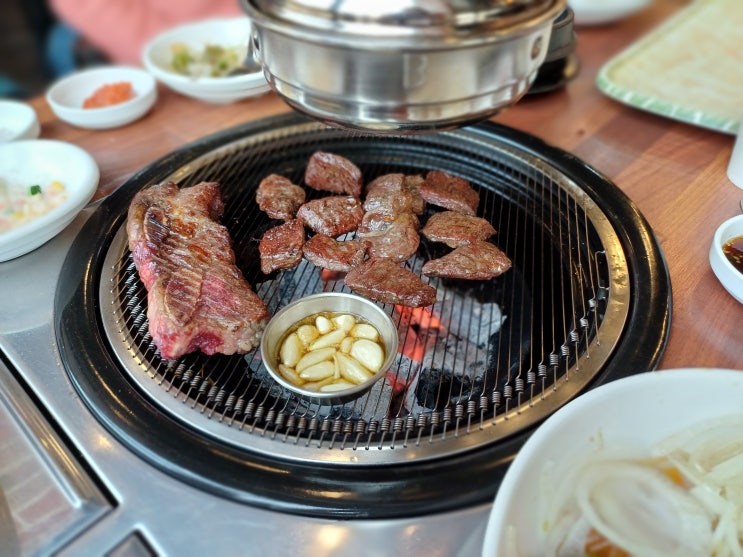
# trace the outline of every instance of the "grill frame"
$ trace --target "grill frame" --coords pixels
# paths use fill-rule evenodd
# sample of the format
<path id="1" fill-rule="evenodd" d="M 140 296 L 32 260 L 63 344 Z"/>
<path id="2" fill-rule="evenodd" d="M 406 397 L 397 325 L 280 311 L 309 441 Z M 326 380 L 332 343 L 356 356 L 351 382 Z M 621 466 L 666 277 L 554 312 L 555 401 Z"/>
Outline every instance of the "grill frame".
<path id="1" fill-rule="evenodd" d="M 56 302 L 57 332 L 62 350 L 69 375 L 93 413 L 122 440 L 145 459 L 191 483 L 229 497 L 275 509 L 314 515 L 372 517 L 403 516 L 441 511 L 491 499 L 512 456 L 537 424 L 520 429 L 521 417 L 515 413 L 510 422 L 514 429 L 492 446 L 473 447 L 460 440 L 461 451 L 441 459 L 433 455 L 414 463 L 392 463 L 383 457 L 357 461 L 347 453 L 326 463 L 280 460 L 221 443 L 186 427 L 162 412 L 122 375 L 100 322 L 94 285 L 101 283 L 100 264 L 84 265 L 86 271 L 80 274 L 81 258 L 95 262 L 105 258 L 125 218 L 125 208 L 135 192 L 144 184 L 161 181 L 181 167 L 216 148 L 250 135 L 297 125 L 307 121 L 293 114 L 249 124 L 205 138 L 150 165 L 125 183 L 91 216 L 66 261 Z M 628 309 L 628 323 L 632 325 L 623 332 L 605 369 L 571 395 L 611 379 L 654 368 L 665 346 L 670 320 L 670 283 L 662 254 L 646 222 L 628 199 L 605 177 L 575 158 L 534 138 L 494 123 L 482 123 L 463 133 L 482 134 L 483 140 L 495 139 L 531 154 L 557 170 L 570 176 L 586 195 L 616 221 L 623 224 L 618 239 L 627 255 L 629 275 L 635 294 Z M 97 327 L 95 339 L 78 340 L 91 320 Z M 83 318 L 75 307 L 72 300 L 83 300 Z M 339 470 L 338 459 L 354 463 Z M 158 423 L 162 430 L 154 431 L 151 424 Z M 62 291 L 74 292 L 68 300 Z M 99 246 L 91 238 L 104 239 Z"/>

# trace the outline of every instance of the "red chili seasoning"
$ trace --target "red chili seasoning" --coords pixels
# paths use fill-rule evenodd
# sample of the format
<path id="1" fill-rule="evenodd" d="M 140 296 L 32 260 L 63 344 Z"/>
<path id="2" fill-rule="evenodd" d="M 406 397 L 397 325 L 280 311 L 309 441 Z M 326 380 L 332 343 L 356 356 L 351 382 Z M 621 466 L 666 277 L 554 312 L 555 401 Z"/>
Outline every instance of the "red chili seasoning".
<path id="1" fill-rule="evenodd" d="M 94 91 L 92 95 L 85 99 L 83 103 L 83 108 L 99 108 L 121 103 L 126 101 L 134 97 L 134 91 L 131 82 L 123 81 L 120 82 L 105 84 Z"/>
<path id="2" fill-rule="evenodd" d="M 724 243 L 723 248 L 723 252 L 727 258 L 731 263 L 739 272 L 743 273 L 743 236 L 738 236 Z"/>

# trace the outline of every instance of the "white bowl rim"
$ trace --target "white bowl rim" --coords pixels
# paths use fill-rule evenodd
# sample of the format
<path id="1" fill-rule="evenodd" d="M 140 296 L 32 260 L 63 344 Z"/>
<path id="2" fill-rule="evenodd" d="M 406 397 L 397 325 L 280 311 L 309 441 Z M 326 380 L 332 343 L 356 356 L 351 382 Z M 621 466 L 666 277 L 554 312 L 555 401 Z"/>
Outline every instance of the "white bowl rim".
<path id="1" fill-rule="evenodd" d="M 58 140 L 46 139 L 28 139 L 0 145 L 0 151 L 10 149 L 23 151 L 36 148 L 60 150 L 68 153 L 73 153 L 83 164 L 84 178 L 79 187 L 70 188 L 65 184 L 68 194 L 68 198 L 64 203 L 41 216 L 23 225 L 0 234 L 0 250 L 5 246 L 11 245 L 29 234 L 37 233 L 49 225 L 70 215 L 76 215 L 79 210 L 87 204 L 94 195 L 98 185 L 100 176 L 100 171 L 93 157 L 86 151 L 80 147 L 71 143 Z M 64 177 L 60 177 L 62 182 L 64 183 Z M 77 164 L 74 168 L 81 168 Z"/>
<path id="2" fill-rule="evenodd" d="M 560 408 L 544 421 L 526 441 L 510 465 L 496 494 L 486 528 L 484 542 L 482 549 L 482 557 L 494 557 L 503 543 L 511 502 L 524 495 L 517 493 L 522 473 L 528 462 L 538 456 L 543 444 L 553 438 L 556 430 L 573 417 L 608 400 L 629 400 L 626 394 L 642 390 L 649 393 L 665 393 L 664 384 L 673 385 L 681 381 L 688 382 L 715 382 L 729 385 L 731 381 L 743 382 L 743 369 L 690 367 L 649 371 L 621 378 L 599 386 L 579 396 Z M 596 429 L 600 429 L 600 424 L 593 424 Z"/>
<path id="3" fill-rule="evenodd" d="M 743 302 L 743 275 L 728 259 L 725 255 L 722 248 L 724 243 L 731 239 L 739 236 L 743 236 L 743 214 L 732 217 L 721 223 L 715 231 L 710 249 L 710 264 L 714 273 L 725 288 L 740 301 Z"/>
<path id="4" fill-rule="evenodd" d="M 0 109 L 4 108 L 13 112 L 15 116 L 12 120 L 21 124 L 13 127 L 7 127 L 7 122 L 2 125 L 11 132 L 11 136 L 0 142 L 1 143 L 23 139 L 33 139 L 39 136 L 40 128 L 37 113 L 33 107 L 27 103 L 21 101 L 10 99 L 0 99 Z"/>

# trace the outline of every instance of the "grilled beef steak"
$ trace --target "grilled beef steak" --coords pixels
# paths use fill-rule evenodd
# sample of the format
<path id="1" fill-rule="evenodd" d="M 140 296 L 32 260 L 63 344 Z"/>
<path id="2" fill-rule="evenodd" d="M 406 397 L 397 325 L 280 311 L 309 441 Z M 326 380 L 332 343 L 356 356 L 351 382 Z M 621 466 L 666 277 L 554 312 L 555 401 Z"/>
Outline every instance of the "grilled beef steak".
<path id="1" fill-rule="evenodd" d="M 147 315 L 150 334 L 162 357 L 170 360 L 199 349 L 209 356 L 216 353 L 228 354 L 248 352 L 258 345 L 269 314 L 265 304 L 252 289 L 236 265 L 230 237 L 226 228 L 218 222 L 224 208 L 219 185 L 215 182 L 203 182 L 195 186 L 181 189 L 174 183 L 168 182 L 139 191 L 133 199 L 128 210 L 127 231 L 132 258 L 147 292 Z"/>
<path id="2" fill-rule="evenodd" d="M 336 237 L 348 232 L 355 231 L 363 217 L 363 209 L 359 200 L 352 196 L 329 196 L 305 202 L 297 211 L 297 218 L 302 219 L 306 226 L 315 232 L 324 234 L 331 237 Z"/>
<path id="3" fill-rule="evenodd" d="M 496 233 L 495 228 L 485 219 L 452 211 L 443 211 L 431 215 L 425 225 L 421 230 L 421 234 L 431 241 L 441 242 L 453 248 L 480 240 L 486 240 Z"/>
<path id="4" fill-rule="evenodd" d="M 343 282 L 356 293 L 369 299 L 375 301 L 413 307 L 422 307 L 431 305 L 436 302 L 436 289 L 426 283 L 414 273 L 402 267 L 397 263 L 388 259 L 370 259 L 348 272 Z"/>
<path id="5" fill-rule="evenodd" d="M 362 263 L 365 257 L 366 247 L 360 240 L 346 240 L 340 241 L 323 234 L 316 234 L 306 241 L 303 249 L 304 257 L 316 266 L 338 272 L 346 272 Z"/>
<path id="6" fill-rule="evenodd" d="M 479 204 L 479 194 L 467 180 L 441 171 L 432 170 L 428 172 L 424 180 L 419 186 L 420 192 L 425 201 L 436 206 L 466 214 L 475 215 Z"/>
<path id="7" fill-rule="evenodd" d="M 279 269 L 291 269 L 301 261 L 303 254 L 303 247 L 305 240 L 305 231 L 303 222 L 299 219 L 293 219 L 267 230 L 263 235 L 259 247 L 262 273 L 268 274 Z"/>
<path id="8" fill-rule="evenodd" d="M 427 261 L 422 268 L 422 275 L 474 280 L 487 280 L 500 275 L 511 267 L 511 261 L 503 251 L 493 244 L 485 241 L 477 241 L 470 244 L 466 244 L 456 248 L 452 251 L 440 258 Z"/>
<path id="9" fill-rule="evenodd" d="M 286 221 L 290 220 L 294 218 L 298 209 L 305 201 L 306 197 L 305 190 L 301 187 L 292 183 L 289 179 L 277 174 L 271 174 L 262 180 L 257 188 L 256 199 L 260 209 L 265 212 L 269 217 Z"/>
<path id="10" fill-rule="evenodd" d="M 348 159 L 332 153 L 317 151 L 310 158 L 305 171 L 304 181 L 307 186 L 314 189 L 331 192 L 335 194 L 345 194 L 360 198 L 363 186 L 363 178 L 360 169 Z"/>
<path id="11" fill-rule="evenodd" d="M 405 261 L 417 251 L 420 241 L 420 237 L 418 232 L 419 224 L 418 218 L 411 212 L 401 214 L 391 223 L 381 230 L 369 230 L 362 226 L 358 231 L 358 235 L 366 245 L 368 253 L 371 257 L 391 259 L 400 262 Z"/>

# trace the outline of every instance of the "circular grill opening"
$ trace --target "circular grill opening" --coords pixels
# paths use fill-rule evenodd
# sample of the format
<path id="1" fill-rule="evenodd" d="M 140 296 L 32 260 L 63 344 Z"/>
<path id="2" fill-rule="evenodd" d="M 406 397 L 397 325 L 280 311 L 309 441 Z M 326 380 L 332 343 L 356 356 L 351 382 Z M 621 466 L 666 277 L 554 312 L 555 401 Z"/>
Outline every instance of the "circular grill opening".
<path id="1" fill-rule="evenodd" d="M 613 184 L 573 157 L 520 133 L 488 123 L 437 135 L 374 137 L 335 130 L 290 114 L 209 137 L 143 170 L 101 205 L 74 245 L 62 274 L 78 294 L 69 301 L 58 296 L 59 332 L 66 368 L 94 413 L 135 452 L 187 481 L 236 499 L 294 512 L 357 516 L 384 516 L 428 512 L 490 499 L 516 448 L 543 419 L 594 384 L 654 367 L 666 340 L 671 291 L 661 254 L 644 220 Z M 309 155 L 320 149 L 348 157 L 361 168 L 366 181 L 387 173 L 421 174 L 440 169 L 468 179 L 480 193 L 479 213 L 498 230 L 494 240 L 513 260 L 513 269 L 490 281 L 426 280 L 438 289 L 438 303 L 428 308 L 384 307 L 398 325 L 401 349 L 388 375 L 364 396 L 342 405 L 322 405 L 301 400 L 271 380 L 257 350 L 243 356 L 205 356 L 196 352 L 174 361 L 161 360 L 147 333 L 146 293 L 131 262 L 124 227 L 128 203 L 138 189 L 169 179 L 186 188 L 203 180 L 220 182 L 226 209 L 222 220 L 233 238 L 238 266 L 272 313 L 297 298 L 320 291 L 347 291 L 341 277 L 304 261 L 295 269 L 262 275 L 257 245 L 264 231 L 276 224 L 256 207 L 256 185 L 271 172 L 283 175 L 300 185 Z M 416 273 L 427 259 L 443 255 L 442 246 L 423 240 L 417 254 L 405 264 Z M 97 334 L 80 339 L 81 317 L 71 310 L 74 304 L 96 324 Z M 80 276 L 81 258 L 90 258 L 94 272 Z M 86 239 L 97 233 L 105 245 L 92 249 Z M 323 194 L 307 189 L 309 198 Z M 429 206 L 422 223 L 436 208 Z"/>

